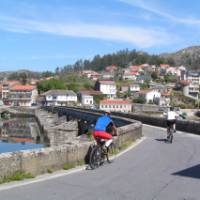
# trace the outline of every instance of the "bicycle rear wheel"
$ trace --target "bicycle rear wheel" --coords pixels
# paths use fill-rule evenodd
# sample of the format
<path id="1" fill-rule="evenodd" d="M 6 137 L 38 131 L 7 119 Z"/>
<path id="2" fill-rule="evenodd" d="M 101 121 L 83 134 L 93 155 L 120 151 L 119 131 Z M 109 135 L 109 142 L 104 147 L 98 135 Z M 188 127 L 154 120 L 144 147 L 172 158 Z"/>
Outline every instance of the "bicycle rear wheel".
<path id="1" fill-rule="evenodd" d="M 173 142 L 173 131 L 174 131 L 172 127 L 170 127 L 169 131 L 168 142 L 171 143 Z"/>
<path id="2" fill-rule="evenodd" d="M 91 153 L 90 154 L 89 164 L 92 170 L 93 169 L 97 168 L 101 165 L 102 161 L 102 152 L 101 148 L 97 145 L 95 145 L 92 149 Z"/>
<path id="3" fill-rule="evenodd" d="M 117 153 L 117 151 L 116 147 L 114 143 L 111 143 L 109 147 L 108 148 L 107 158 L 107 162 L 110 163 L 114 161 Z"/>

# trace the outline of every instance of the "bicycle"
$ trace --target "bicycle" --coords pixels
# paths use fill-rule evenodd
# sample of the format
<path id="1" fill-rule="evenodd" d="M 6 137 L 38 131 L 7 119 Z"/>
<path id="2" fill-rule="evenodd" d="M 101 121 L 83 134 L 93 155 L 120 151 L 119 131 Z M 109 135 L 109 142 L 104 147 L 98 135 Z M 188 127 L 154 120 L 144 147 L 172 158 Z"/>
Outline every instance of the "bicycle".
<path id="1" fill-rule="evenodd" d="M 169 128 L 168 126 L 168 130 L 167 141 L 170 143 L 174 142 L 173 141 L 173 133 L 175 132 L 173 126 L 173 124 L 170 124 Z"/>
<path id="2" fill-rule="evenodd" d="M 104 164 L 105 160 L 106 159 L 108 163 L 110 163 L 112 162 L 110 158 L 109 159 L 109 155 L 113 155 L 115 151 L 114 143 L 111 143 L 109 147 L 106 147 L 105 144 L 106 141 L 104 139 L 97 137 L 96 140 L 96 144 L 92 146 L 92 147 L 89 159 L 89 165 L 91 169 L 95 169 Z"/>

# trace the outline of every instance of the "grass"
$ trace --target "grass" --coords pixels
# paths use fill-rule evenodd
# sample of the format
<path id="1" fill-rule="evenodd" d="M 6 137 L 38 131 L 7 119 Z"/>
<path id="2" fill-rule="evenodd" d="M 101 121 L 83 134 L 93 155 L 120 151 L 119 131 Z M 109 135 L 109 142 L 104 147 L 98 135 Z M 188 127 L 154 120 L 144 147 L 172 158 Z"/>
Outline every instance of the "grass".
<path id="1" fill-rule="evenodd" d="M 53 170 L 50 168 L 48 168 L 47 171 L 47 173 L 53 173 Z"/>
<path id="2" fill-rule="evenodd" d="M 132 145 L 133 145 L 135 141 L 128 141 L 126 142 L 122 145 L 119 147 L 117 147 L 113 146 L 115 147 L 111 150 L 110 150 L 109 154 L 110 156 L 115 155 L 126 149 Z"/>
<path id="3" fill-rule="evenodd" d="M 85 164 L 85 162 L 83 161 L 79 161 L 75 163 L 65 163 L 63 167 L 64 170 L 68 170 L 74 168 L 78 166 L 81 166 Z"/>
<path id="4" fill-rule="evenodd" d="M 26 179 L 34 178 L 34 177 L 31 173 L 19 172 L 15 172 L 15 173 L 9 176 L 5 177 L 1 180 L 0 179 L 0 184 L 1 184 L 13 181 L 18 181 Z"/>

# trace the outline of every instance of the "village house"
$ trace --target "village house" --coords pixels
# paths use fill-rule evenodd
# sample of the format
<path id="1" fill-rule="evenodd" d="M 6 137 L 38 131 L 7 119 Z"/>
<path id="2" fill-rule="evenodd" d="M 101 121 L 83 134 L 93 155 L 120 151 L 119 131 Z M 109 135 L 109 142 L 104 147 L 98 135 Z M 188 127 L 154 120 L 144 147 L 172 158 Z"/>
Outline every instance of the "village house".
<path id="1" fill-rule="evenodd" d="M 128 70 L 124 70 L 124 72 L 122 76 L 122 79 L 125 80 L 131 80 L 135 81 L 137 77 L 139 74 L 138 72 L 132 72 Z"/>
<path id="2" fill-rule="evenodd" d="M 130 92 L 129 91 L 129 84 L 124 84 L 120 86 L 120 93 Z"/>
<path id="3" fill-rule="evenodd" d="M 139 92 L 140 91 L 140 87 L 139 84 L 133 83 L 135 84 L 130 84 L 129 87 L 129 91 L 132 93 Z"/>
<path id="4" fill-rule="evenodd" d="M 115 98 L 116 96 L 117 90 L 116 85 L 114 81 L 109 81 L 103 80 L 101 81 L 97 81 L 95 84 L 95 90 L 100 91 L 104 94 L 109 98 Z"/>
<path id="5" fill-rule="evenodd" d="M 161 93 L 156 90 L 146 89 L 148 90 L 140 90 L 139 94 L 138 92 L 138 97 L 145 99 L 146 103 L 152 103 L 150 102 L 154 103 L 158 103 L 161 96 Z"/>
<path id="6" fill-rule="evenodd" d="M 186 80 L 186 76 L 187 72 L 186 67 L 182 66 L 179 66 L 178 69 L 179 69 L 179 73 L 177 74 L 178 78 L 178 80 Z"/>
<path id="7" fill-rule="evenodd" d="M 150 74 L 146 73 L 147 74 L 142 74 L 137 77 L 136 80 L 138 83 L 142 83 L 143 84 L 145 82 L 151 82 L 152 80 L 152 78 Z"/>
<path id="8" fill-rule="evenodd" d="M 102 93 L 97 91 L 91 90 L 83 90 L 79 91 L 77 95 L 78 97 L 78 99 L 82 106 L 87 106 L 92 107 L 94 104 L 94 96 L 102 95 Z"/>
<path id="9" fill-rule="evenodd" d="M 2 95 L 0 95 L 3 100 L 3 101 L 7 103 L 8 101 L 8 96 L 9 98 L 11 88 L 16 85 L 20 85 L 20 82 L 18 81 L 4 81 L 6 82 L 2 82 L 1 87 L 1 92 L 0 90 L 1 94 Z"/>
<path id="10" fill-rule="evenodd" d="M 35 86 L 27 85 L 16 85 L 11 88 L 10 89 L 9 101 L 12 106 L 20 106 L 29 107 L 34 104 L 36 104 L 36 101 L 38 96 L 38 92 Z"/>
<path id="11" fill-rule="evenodd" d="M 110 66 L 106 66 L 105 69 L 106 72 L 113 73 L 116 71 L 118 70 L 116 69 L 118 69 L 116 65 L 112 65 Z"/>
<path id="12" fill-rule="evenodd" d="M 170 106 L 171 98 L 170 100 L 171 95 L 171 91 L 164 91 L 166 92 L 162 92 L 161 95 L 160 99 L 159 100 L 159 105 L 162 106 Z"/>
<path id="13" fill-rule="evenodd" d="M 186 96 L 196 100 L 198 99 L 198 95 L 200 90 L 199 85 L 198 83 L 186 80 L 183 80 L 178 83 L 181 85 L 184 96 Z"/>
<path id="14" fill-rule="evenodd" d="M 127 113 L 132 111 L 132 102 L 131 104 L 128 100 L 118 99 L 103 99 L 105 100 L 101 100 L 99 106 L 100 109 L 105 111 L 109 111 L 114 112 L 112 111 L 119 112 L 127 112 Z"/>
<path id="15" fill-rule="evenodd" d="M 71 90 L 50 90 L 43 94 L 45 97 L 45 104 L 48 106 L 52 105 L 59 106 L 73 104 L 77 103 L 77 97 L 76 93 L 75 93 Z"/>
<path id="16" fill-rule="evenodd" d="M 102 72 L 101 74 L 101 78 L 104 80 L 109 80 L 114 79 L 114 74 L 109 72 Z"/>
<path id="17" fill-rule="evenodd" d="M 188 71 L 186 76 L 188 81 L 194 84 L 200 84 L 200 73 L 196 71 Z"/>
<path id="18" fill-rule="evenodd" d="M 83 70 L 82 72 L 81 70 L 80 76 L 83 76 L 95 81 L 98 79 L 100 79 L 98 78 L 102 75 L 98 73 L 98 72 L 90 70 Z"/>

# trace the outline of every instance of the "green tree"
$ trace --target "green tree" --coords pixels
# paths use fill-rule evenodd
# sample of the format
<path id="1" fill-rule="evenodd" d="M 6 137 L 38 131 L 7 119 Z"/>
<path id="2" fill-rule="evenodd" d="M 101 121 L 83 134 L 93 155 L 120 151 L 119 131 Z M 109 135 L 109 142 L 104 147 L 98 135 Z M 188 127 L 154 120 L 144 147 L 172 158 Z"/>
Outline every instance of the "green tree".
<path id="1" fill-rule="evenodd" d="M 49 80 L 45 80 L 38 83 L 37 88 L 39 92 L 39 93 L 49 91 L 47 90 L 58 89 L 65 89 L 67 88 L 64 82 L 60 80 L 55 79 L 51 79 Z"/>

